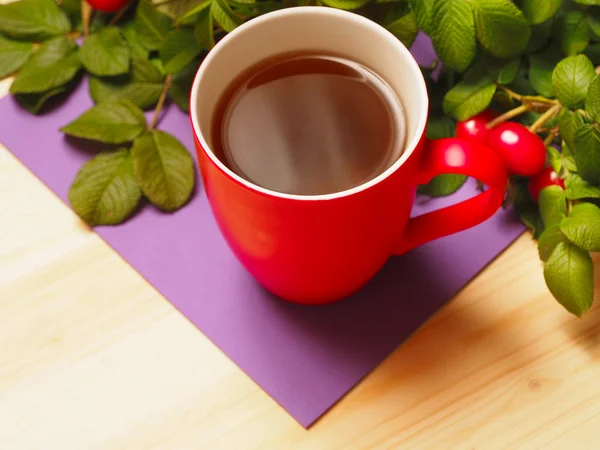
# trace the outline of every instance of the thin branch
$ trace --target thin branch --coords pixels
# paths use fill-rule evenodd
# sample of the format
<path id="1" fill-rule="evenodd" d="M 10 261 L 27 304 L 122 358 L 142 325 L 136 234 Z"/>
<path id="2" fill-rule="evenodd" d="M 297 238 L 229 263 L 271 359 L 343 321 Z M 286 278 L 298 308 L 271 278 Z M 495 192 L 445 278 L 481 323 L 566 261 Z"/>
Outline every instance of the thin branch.
<path id="1" fill-rule="evenodd" d="M 522 101 L 523 96 L 520 95 L 505 86 L 501 85 L 498 85 L 498 88 L 504 91 L 509 97 L 518 101 Z"/>
<path id="2" fill-rule="evenodd" d="M 535 133 L 544 125 L 556 115 L 561 110 L 562 106 L 560 104 L 556 104 L 549 109 L 543 114 L 529 127 L 529 131 Z"/>
<path id="3" fill-rule="evenodd" d="M 558 127 L 556 127 L 551 129 L 548 135 L 545 139 L 544 141 L 544 145 L 547 147 L 551 145 L 551 144 L 554 140 L 559 134 Z"/>
<path id="4" fill-rule="evenodd" d="M 159 120 L 160 114 L 164 105 L 167 95 L 171 85 L 172 79 L 172 75 L 168 74 L 164 81 L 163 88 L 160 95 L 159 99 L 155 108 L 153 117 L 149 127 L 150 130 L 155 128 Z"/>
<path id="5" fill-rule="evenodd" d="M 91 19 L 93 12 L 93 8 L 88 4 L 86 0 L 81 0 L 81 14 L 84 33 L 84 37 L 87 37 L 89 34 L 89 27 Z"/>
<path id="6" fill-rule="evenodd" d="M 530 106 L 525 104 L 508 111 L 493 120 L 486 125 L 488 129 L 494 128 L 496 126 L 504 122 L 527 112 L 530 111 Z"/>

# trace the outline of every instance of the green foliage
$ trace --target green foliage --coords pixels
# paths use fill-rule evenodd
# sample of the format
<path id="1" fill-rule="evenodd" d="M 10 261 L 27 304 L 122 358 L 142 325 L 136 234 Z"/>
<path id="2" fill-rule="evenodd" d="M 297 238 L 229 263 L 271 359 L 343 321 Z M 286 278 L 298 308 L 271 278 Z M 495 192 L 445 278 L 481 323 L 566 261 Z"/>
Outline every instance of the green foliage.
<path id="1" fill-rule="evenodd" d="M 531 34 L 531 30 L 530 26 L 522 12 L 512 3 L 508 0 L 473 0 L 475 15 L 475 19 L 478 39 L 485 49 L 495 56 L 504 58 L 514 56 L 524 51 Z"/>
<path id="2" fill-rule="evenodd" d="M 118 28 L 112 26 L 103 28 L 97 33 L 93 34 L 86 39 L 79 52 L 79 57 L 83 65 L 89 73 L 99 76 L 112 76 L 126 74 L 129 70 L 131 55 L 131 51 L 127 43 Z"/>
<path id="3" fill-rule="evenodd" d="M 18 73 L 10 89 L 11 94 L 21 94 L 42 93 L 57 88 L 66 84 L 74 78 L 81 68 L 81 63 L 78 56 L 78 48 L 72 40 L 64 37 L 58 37 L 45 42 L 29 59 Z"/>
<path id="4" fill-rule="evenodd" d="M 470 65 L 476 54 L 476 43 L 473 12 L 473 7 L 470 0 L 433 0 L 433 21 L 434 25 L 432 39 L 438 56 L 452 69 L 463 72 Z"/>
<path id="5" fill-rule="evenodd" d="M 156 104 L 163 88 L 163 81 L 164 77 L 161 71 L 153 63 L 146 59 L 132 58 L 131 65 L 129 73 L 123 76 L 99 78 L 91 76 L 89 80 L 89 89 L 90 95 L 95 103 L 108 100 L 127 100 L 135 104 L 140 108 L 145 109 L 152 107 Z"/>
<path id="6" fill-rule="evenodd" d="M 0 36 L 0 79 L 12 74 L 22 67 L 28 59 L 34 47 L 30 43 L 11 41 Z"/>
<path id="7" fill-rule="evenodd" d="M 39 41 L 62 35 L 70 31 L 71 25 L 67 14 L 57 6 L 53 0 L 20 0 L 20 1 L 0 5 L 0 32 L 9 38 L 32 41 Z"/>
<path id="8" fill-rule="evenodd" d="M 188 151 L 178 140 L 169 134 L 161 131 L 153 130 L 143 135 L 135 140 L 132 149 L 132 155 L 135 174 L 139 185 L 147 198 L 154 204 L 165 211 L 172 211 L 178 209 L 188 201 L 194 186 L 194 163 Z"/>
<path id="9" fill-rule="evenodd" d="M 75 179 L 69 191 L 69 201 L 75 212 L 90 225 L 115 225 L 122 222 L 130 216 L 137 206 L 141 198 L 141 191 L 135 179 L 131 157 L 128 149 L 118 149 L 120 150 L 102 152 L 82 166 Z"/>
<path id="10" fill-rule="evenodd" d="M 565 193 L 563 189 L 557 186 L 550 186 L 545 188 L 540 192 L 539 199 L 540 214 L 545 227 L 548 227 L 553 224 L 561 221 L 567 215 L 567 206 Z"/>
<path id="11" fill-rule="evenodd" d="M 582 104 L 586 97 L 589 86 L 596 76 L 593 64 L 586 56 L 582 55 L 568 57 L 559 62 L 553 72 L 552 80 L 554 92 L 558 100 L 565 106 L 569 108 L 576 108 Z"/>
<path id="12" fill-rule="evenodd" d="M 148 0 L 140 0 L 137 8 L 135 20 L 135 29 L 139 43 L 149 50 L 159 50 L 162 45 L 171 26 L 172 20 L 167 16 L 161 13 L 156 9 L 152 5 Z"/>
<path id="13" fill-rule="evenodd" d="M 143 111 L 131 102 L 127 100 L 120 99 L 104 101 L 91 108 L 71 123 L 61 128 L 61 131 L 69 135 L 80 138 L 98 141 L 110 144 L 119 144 L 131 141 L 138 136 L 144 131 L 146 123 Z"/>
<path id="14" fill-rule="evenodd" d="M 591 258 L 588 252 L 571 243 L 561 242 L 556 246 L 545 265 L 544 270 L 544 276 L 549 289 L 556 299 L 571 313 L 580 316 L 591 307 L 593 300 L 593 266 Z"/>
<path id="15" fill-rule="evenodd" d="M 496 86 L 491 78 L 485 77 L 474 80 L 466 79 L 456 85 L 444 96 L 443 109 L 446 114 L 450 115 L 458 120 L 465 120 L 485 110 L 490 104 L 496 91 Z"/>
<path id="16" fill-rule="evenodd" d="M 547 144 L 547 162 L 564 181 L 565 189 L 553 185 L 542 190 L 537 203 L 529 194 L 527 177 L 510 177 L 507 200 L 538 241 L 547 286 L 559 302 L 570 312 L 579 316 L 590 307 L 593 297 L 592 265 L 588 252 L 600 250 L 600 76 L 595 72 L 600 63 L 600 0 L 318 0 L 316 4 L 355 12 L 379 23 L 408 48 L 421 30 L 430 36 L 438 56 L 437 67 L 423 68 L 430 97 L 428 139 L 452 138 L 455 134 L 456 120 L 465 120 L 491 107 L 532 128 Z M 0 78 L 16 74 L 10 90 L 23 108 L 38 114 L 50 99 L 65 96 L 77 85 L 81 71 L 87 73 L 90 94 L 96 105 L 62 128 L 65 134 L 104 143 L 107 148 L 82 166 L 68 195 L 74 210 L 90 225 L 115 225 L 131 217 L 143 197 L 162 210 L 175 211 L 190 200 L 196 180 L 192 157 L 176 138 L 158 129 L 165 100 L 187 112 L 192 81 L 205 55 L 228 33 L 254 17 L 279 9 L 310 4 L 302 0 L 137 0 L 123 16 L 96 11 L 91 22 L 83 26 L 80 0 L 24 0 L 0 6 Z M 465 183 L 467 176 L 446 173 L 417 188 L 420 194 L 435 197 L 451 195 Z M 142 109 L 156 108 L 151 123 L 147 124 Z M 91 32 L 88 36 L 81 36 L 85 27 Z"/>

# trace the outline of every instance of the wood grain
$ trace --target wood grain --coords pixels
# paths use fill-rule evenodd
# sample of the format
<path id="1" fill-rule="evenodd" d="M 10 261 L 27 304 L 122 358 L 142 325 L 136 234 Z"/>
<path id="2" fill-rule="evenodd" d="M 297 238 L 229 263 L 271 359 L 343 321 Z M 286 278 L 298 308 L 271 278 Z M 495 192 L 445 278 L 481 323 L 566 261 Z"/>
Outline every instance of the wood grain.
<path id="1" fill-rule="evenodd" d="M 0 448 L 14 450 L 213 449 L 557 449 L 597 449 L 600 423 L 600 306 L 578 320 L 566 313 L 547 292 L 535 246 L 527 234 L 519 240 L 308 432 L 297 424 L 30 173 L 8 151 L 0 146 L 0 407 Z M 7 80 L 0 85 L 3 94 L 9 85 Z"/>

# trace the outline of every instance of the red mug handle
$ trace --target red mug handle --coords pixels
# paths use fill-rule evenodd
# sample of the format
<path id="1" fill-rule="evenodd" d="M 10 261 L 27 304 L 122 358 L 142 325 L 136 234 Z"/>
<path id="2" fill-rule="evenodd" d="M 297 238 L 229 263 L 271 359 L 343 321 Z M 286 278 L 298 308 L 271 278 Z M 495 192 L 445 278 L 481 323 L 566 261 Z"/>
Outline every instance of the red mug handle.
<path id="1" fill-rule="evenodd" d="M 410 219 L 406 229 L 395 249 L 394 254 L 402 254 L 425 243 L 472 227 L 486 220 L 496 213 L 504 201 L 507 182 L 507 172 L 501 157 L 492 149 L 482 144 L 469 140 L 454 138 L 448 138 L 424 142 L 426 147 L 421 162 L 417 179 L 418 184 L 426 184 L 435 176 L 452 173 L 466 175 L 477 179 L 487 185 L 487 189 L 474 197 L 454 205 L 447 207 Z"/>

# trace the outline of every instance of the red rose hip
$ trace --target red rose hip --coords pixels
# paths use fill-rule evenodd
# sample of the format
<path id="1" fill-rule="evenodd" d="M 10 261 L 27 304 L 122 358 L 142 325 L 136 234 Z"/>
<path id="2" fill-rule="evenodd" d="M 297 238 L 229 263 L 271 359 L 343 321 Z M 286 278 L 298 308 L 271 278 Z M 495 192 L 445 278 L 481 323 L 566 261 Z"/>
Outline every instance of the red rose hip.
<path id="1" fill-rule="evenodd" d="M 456 127 L 456 137 L 460 138 L 473 140 L 477 142 L 484 143 L 488 130 L 485 126 L 498 116 L 493 110 L 489 109 L 477 115 L 476 115 L 465 121 L 459 122 Z"/>
<path id="2" fill-rule="evenodd" d="M 87 3 L 95 9 L 101 11 L 110 13 L 115 12 L 124 6 L 127 2 L 127 0 L 86 0 Z"/>
<path id="3" fill-rule="evenodd" d="M 535 134 L 531 132 L 524 126 L 515 122 L 505 122 L 488 131 L 486 137 L 486 141 L 489 146 L 501 155 L 509 172 L 517 175 L 526 176 L 532 176 L 541 171 L 544 166 L 546 158 L 546 149 L 542 140 Z"/>
<path id="4" fill-rule="evenodd" d="M 534 200 L 538 201 L 539 195 L 542 190 L 547 187 L 555 185 L 565 189 L 564 181 L 560 178 L 556 172 L 552 167 L 549 167 L 544 169 L 529 180 L 528 189 L 530 194 Z"/>

